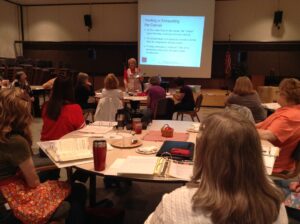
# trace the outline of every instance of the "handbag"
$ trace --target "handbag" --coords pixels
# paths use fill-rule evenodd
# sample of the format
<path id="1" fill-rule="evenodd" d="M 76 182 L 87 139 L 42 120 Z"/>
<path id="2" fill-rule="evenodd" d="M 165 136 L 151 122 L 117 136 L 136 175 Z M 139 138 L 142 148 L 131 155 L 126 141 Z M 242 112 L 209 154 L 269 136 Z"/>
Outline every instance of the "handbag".
<path id="1" fill-rule="evenodd" d="M 35 188 L 28 187 L 24 180 L 20 178 L 13 178 L 9 181 L 0 183 L 1 192 L 4 197 L 12 210 L 15 217 L 21 221 L 26 224 L 42 224 L 47 223 L 49 219 L 65 198 L 69 195 L 70 191 L 70 187 L 68 183 L 54 180 L 55 181 L 47 181 L 41 184 Z"/>

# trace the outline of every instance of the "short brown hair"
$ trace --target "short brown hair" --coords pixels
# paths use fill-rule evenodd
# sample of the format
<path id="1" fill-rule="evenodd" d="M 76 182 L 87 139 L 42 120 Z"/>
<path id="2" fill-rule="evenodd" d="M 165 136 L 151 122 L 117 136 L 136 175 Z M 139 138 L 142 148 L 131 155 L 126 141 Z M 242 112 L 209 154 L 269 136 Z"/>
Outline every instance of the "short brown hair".
<path id="1" fill-rule="evenodd" d="M 253 86 L 251 81 L 247 76 L 243 76 L 241 77 L 240 77 L 236 80 L 235 85 L 233 91 L 233 92 L 238 95 L 246 95 L 254 93 L 254 91 Z"/>
<path id="2" fill-rule="evenodd" d="M 289 102 L 293 102 L 296 104 L 300 104 L 300 81 L 297 79 L 293 78 L 289 78 L 287 79 L 283 79 L 280 84 L 279 87 L 280 91 L 284 92 L 286 97 L 286 100 Z"/>
<path id="3" fill-rule="evenodd" d="M 258 223 L 271 224 L 277 219 L 283 197 L 282 193 L 267 177 L 262 155 L 262 149 L 260 139 L 254 124 L 236 112 L 231 111 L 213 114 L 208 116 L 201 124 L 201 136 L 197 138 L 195 163 L 193 181 L 198 189 L 193 197 L 193 209 L 199 208 L 206 214 L 210 215 L 213 223 Z"/>
<path id="4" fill-rule="evenodd" d="M 20 79 L 23 74 L 27 74 L 23 71 L 20 71 L 16 73 L 15 78 L 15 79 L 20 80 Z"/>
<path id="5" fill-rule="evenodd" d="M 104 88 L 108 90 L 111 89 L 117 89 L 119 86 L 119 81 L 116 76 L 113 73 L 109 73 L 106 77 L 104 81 Z"/>

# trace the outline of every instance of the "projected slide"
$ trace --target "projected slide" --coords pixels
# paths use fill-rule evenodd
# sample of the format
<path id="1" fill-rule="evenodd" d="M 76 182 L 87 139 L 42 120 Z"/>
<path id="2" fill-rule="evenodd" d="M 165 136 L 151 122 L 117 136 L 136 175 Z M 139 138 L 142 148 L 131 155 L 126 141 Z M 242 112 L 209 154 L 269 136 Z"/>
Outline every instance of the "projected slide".
<path id="1" fill-rule="evenodd" d="M 202 44 L 203 40 L 204 24 L 205 19 L 204 16 L 172 16 L 150 15 L 141 15 L 140 32 L 140 65 L 174 66 L 193 67 L 200 67 L 201 62 Z"/>

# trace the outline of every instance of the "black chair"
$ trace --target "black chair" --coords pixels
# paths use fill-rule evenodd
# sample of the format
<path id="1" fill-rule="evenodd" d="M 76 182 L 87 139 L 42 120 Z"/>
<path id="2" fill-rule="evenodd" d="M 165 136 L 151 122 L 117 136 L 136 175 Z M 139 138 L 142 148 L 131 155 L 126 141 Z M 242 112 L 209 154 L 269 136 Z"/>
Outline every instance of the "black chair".
<path id="1" fill-rule="evenodd" d="M 291 156 L 295 161 L 295 168 L 292 172 L 272 173 L 272 176 L 279 177 L 285 179 L 290 179 L 296 177 L 300 172 L 300 141 L 299 141 L 296 147 Z"/>
<path id="2" fill-rule="evenodd" d="M 173 99 L 169 98 L 166 98 L 158 100 L 157 104 L 155 108 L 155 110 L 153 114 L 153 119 L 156 120 L 172 120 L 174 111 L 174 103 Z"/>

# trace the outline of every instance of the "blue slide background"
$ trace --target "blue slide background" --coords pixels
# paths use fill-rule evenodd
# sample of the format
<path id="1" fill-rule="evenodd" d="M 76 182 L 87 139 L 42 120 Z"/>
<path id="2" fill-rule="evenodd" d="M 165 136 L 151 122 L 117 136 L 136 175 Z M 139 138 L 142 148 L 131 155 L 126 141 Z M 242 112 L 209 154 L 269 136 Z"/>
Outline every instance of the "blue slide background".
<path id="1" fill-rule="evenodd" d="M 147 15 L 141 15 L 140 36 L 140 59 L 139 64 L 144 65 L 171 66 L 196 67 L 200 67 L 201 61 L 204 26 L 205 19 L 204 16 L 169 16 Z"/>

